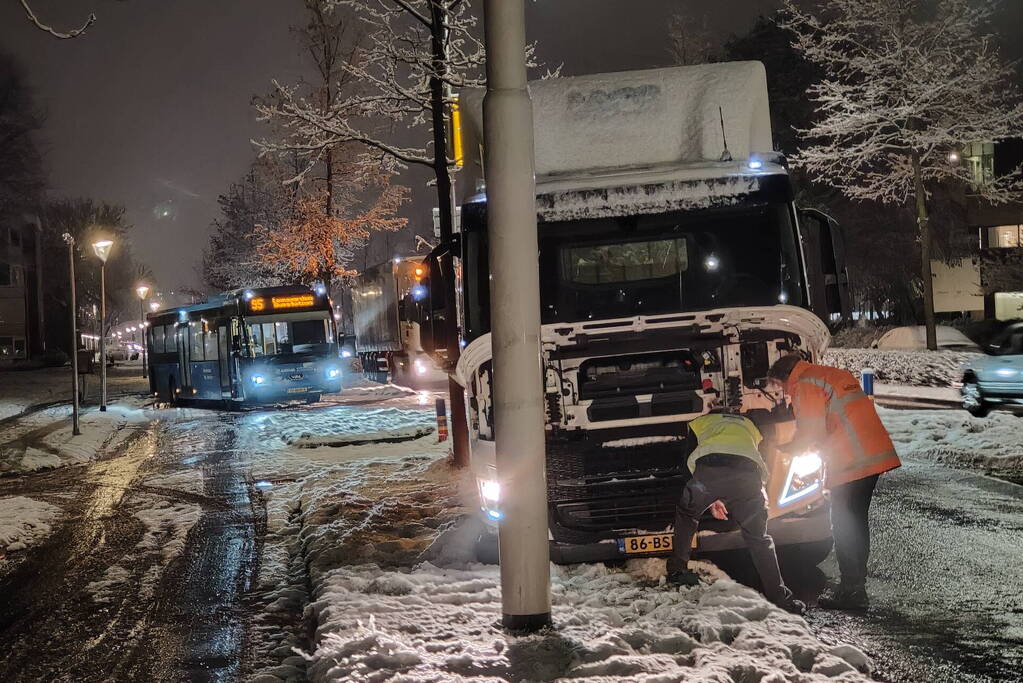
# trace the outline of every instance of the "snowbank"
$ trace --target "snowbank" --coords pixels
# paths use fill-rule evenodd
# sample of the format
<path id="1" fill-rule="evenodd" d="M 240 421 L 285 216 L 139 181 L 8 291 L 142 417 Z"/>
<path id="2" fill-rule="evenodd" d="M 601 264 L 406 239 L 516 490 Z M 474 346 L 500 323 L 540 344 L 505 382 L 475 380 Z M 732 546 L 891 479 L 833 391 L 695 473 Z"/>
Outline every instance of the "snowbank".
<path id="1" fill-rule="evenodd" d="M 342 567 L 328 574 L 317 588 L 312 610 L 318 620 L 318 646 L 310 656 L 310 678 L 319 681 L 382 680 L 398 677 L 403 681 L 528 680 L 560 679 L 660 681 L 785 681 L 866 680 L 855 668 L 870 666 L 864 653 L 848 646 L 832 647 L 817 641 L 803 620 L 776 608 L 752 590 L 735 583 L 707 565 L 714 583 L 680 591 L 598 565 L 552 568 L 553 631 L 525 637 L 514 637 L 502 631 L 499 568 L 480 565 L 446 569 L 426 562 L 410 570 L 385 571 L 375 566 Z"/>
<path id="2" fill-rule="evenodd" d="M 95 459 L 105 452 L 113 451 L 125 442 L 136 430 L 155 418 L 154 412 L 143 408 L 144 398 L 127 398 L 109 404 L 106 413 L 91 408 L 80 415 L 80 435 L 74 436 L 69 413 L 51 418 L 50 423 L 25 434 L 17 434 L 15 440 L 3 443 L 0 435 L 0 474 L 20 474 L 87 462 Z"/>
<path id="3" fill-rule="evenodd" d="M 29 370 L 0 370 L 0 420 L 18 415 L 35 406 L 56 401 L 71 401 L 71 367 Z M 148 392 L 148 380 L 141 378 L 141 366 L 108 368 L 108 398 Z M 96 375 L 83 375 L 80 387 L 82 403 L 97 403 L 99 399 L 100 380 L 97 367 Z"/>
<path id="4" fill-rule="evenodd" d="M 0 547 L 8 552 L 23 550 L 43 539 L 51 533 L 53 521 L 61 514 L 60 508 L 42 501 L 20 496 L 0 498 Z"/>
<path id="5" fill-rule="evenodd" d="M 633 561 L 627 573 L 600 566 L 552 567 L 555 631 L 527 637 L 512 637 L 499 627 L 501 610 L 499 568 L 471 562 L 475 523 L 464 504 L 467 485 L 447 463 L 447 446 L 429 436 L 406 442 L 303 449 L 293 435 L 311 431 L 311 422 L 289 433 L 286 426 L 265 415 L 253 431 L 251 448 L 260 449 L 260 476 L 273 483 L 266 488 L 267 532 L 255 590 L 263 610 L 256 627 L 262 635 L 259 682 L 308 678 L 315 681 L 394 680 L 408 681 L 533 680 L 575 677 L 592 680 L 817 681 L 862 681 L 870 660 L 855 648 L 821 644 L 802 619 L 777 609 L 754 591 L 736 584 L 709 565 L 699 565 L 710 584 L 681 591 L 661 585 L 664 560 Z M 394 420 L 416 421 L 401 411 L 337 408 L 350 414 L 325 417 L 325 424 L 344 425 L 350 436 L 379 432 Z M 430 410 L 421 410 L 423 424 L 433 419 Z M 311 641 L 307 629 L 310 620 L 315 629 Z"/>
<path id="6" fill-rule="evenodd" d="M 1023 482 L 1023 429 L 1019 418 L 1009 413 L 996 412 L 985 418 L 976 418 L 961 410 L 900 411 L 881 408 L 879 413 L 895 444 L 900 456 L 922 458 L 964 468 L 977 469 Z"/>
<path id="7" fill-rule="evenodd" d="M 895 384 L 937 387 L 949 387 L 952 383 L 961 380 L 960 367 L 974 358 L 979 354 L 949 351 L 908 351 L 841 348 L 830 348 L 823 359 L 825 364 L 850 370 L 858 377 L 865 366 L 875 369 L 877 381 Z"/>

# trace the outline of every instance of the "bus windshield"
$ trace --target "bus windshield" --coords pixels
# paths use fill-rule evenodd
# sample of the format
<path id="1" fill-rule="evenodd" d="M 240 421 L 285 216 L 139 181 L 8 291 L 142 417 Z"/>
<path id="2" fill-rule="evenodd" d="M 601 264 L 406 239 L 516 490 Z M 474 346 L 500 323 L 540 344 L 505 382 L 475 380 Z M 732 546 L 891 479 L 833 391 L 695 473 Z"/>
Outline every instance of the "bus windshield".
<path id="1" fill-rule="evenodd" d="M 322 318 L 307 320 L 261 322 L 257 318 L 246 320 L 246 330 L 251 356 L 267 356 L 292 353 L 318 353 L 328 351 L 333 339 L 329 319 Z"/>

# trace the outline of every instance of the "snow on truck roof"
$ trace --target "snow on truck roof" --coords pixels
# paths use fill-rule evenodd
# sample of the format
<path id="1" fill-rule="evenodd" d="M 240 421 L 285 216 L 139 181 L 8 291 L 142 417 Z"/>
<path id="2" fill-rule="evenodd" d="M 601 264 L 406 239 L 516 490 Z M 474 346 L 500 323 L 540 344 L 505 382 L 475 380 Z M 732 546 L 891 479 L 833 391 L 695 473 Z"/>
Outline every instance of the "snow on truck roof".
<path id="1" fill-rule="evenodd" d="M 736 195 L 748 192 L 759 174 L 785 172 L 780 166 L 765 163 L 760 172 L 752 172 L 744 163 L 756 154 L 773 152 L 765 69 L 760 62 L 747 61 L 621 72 L 532 81 L 529 86 L 533 106 L 535 162 L 538 194 L 562 197 L 599 188 L 601 196 L 610 195 L 600 212 L 615 211 L 614 204 L 665 193 L 670 196 L 679 188 L 690 203 L 705 195 Z M 465 150 L 482 150 L 482 102 L 486 91 L 474 88 L 459 95 Z M 466 155 L 462 187 L 471 195 L 476 179 L 483 176 L 480 154 Z M 592 200 L 581 207 L 577 197 L 574 206 L 540 206 L 541 213 L 554 212 L 547 219 L 564 218 L 592 208 Z M 724 145 L 721 117 L 732 162 L 721 162 Z M 663 196 L 652 204 L 664 207 Z"/>

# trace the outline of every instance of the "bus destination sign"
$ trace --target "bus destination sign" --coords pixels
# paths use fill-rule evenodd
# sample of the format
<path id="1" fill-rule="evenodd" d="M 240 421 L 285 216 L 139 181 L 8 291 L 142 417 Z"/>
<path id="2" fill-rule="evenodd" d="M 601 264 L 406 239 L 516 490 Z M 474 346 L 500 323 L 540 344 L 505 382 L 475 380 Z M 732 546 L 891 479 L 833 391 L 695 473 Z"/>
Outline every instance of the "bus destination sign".
<path id="1" fill-rule="evenodd" d="M 270 299 L 270 309 L 275 310 L 281 310 L 312 307 L 315 302 L 314 295 L 311 293 L 307 294 L 303 294 L 275 296 Z M 254 297 L 249 302 L 249 307 L 252 312 L 264 312 L 268 310 L 267 301 L 265 297 Z"/>

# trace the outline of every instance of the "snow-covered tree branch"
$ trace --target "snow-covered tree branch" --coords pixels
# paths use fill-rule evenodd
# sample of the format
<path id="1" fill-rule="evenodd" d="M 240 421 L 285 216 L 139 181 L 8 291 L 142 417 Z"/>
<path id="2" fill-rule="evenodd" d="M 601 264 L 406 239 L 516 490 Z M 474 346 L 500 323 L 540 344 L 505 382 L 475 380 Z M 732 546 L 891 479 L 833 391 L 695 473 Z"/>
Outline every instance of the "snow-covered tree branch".
<path id="1" fill-rule="evenodd" d="M 921 273 L 929 347 L 934 348 L 929 216 L 927 204 L 933 186 L 949 183 L 967 185 L 984 200 L 997 204 L 1018 197 L 1023 187 L 1019 172 L 977 181 L 967 164 L 960 163 L 963 150 L 973 143 L 994 142 L 1018 135 L 1023 126 L 1023 112 L 1013 66 L 999 58 L 996 39 L 986 28 L 992 16 L 991 3 L 966 0 L 819 0 L 816 11 L 802 9 L 807 3 L 785 0 L 785 25 L 794 35 L 794 47 L 823 72 L 823 78 L 809 88 L 808 95 L 816 105 L 818 118 L 809 128 L 799 131 L 807 144 L 793 160 L 818 180 L 835 187 L 852 199 L 916 206 L 923 263 Z"/>
<path id="2" fill-rule="evenodd" d="M 37 28 L 45 32 L 58 39 L 69 39 L 74 38 L 80 35 L 90 26 L 96 21 L 96 14 L 90 13 L 84 23 L 79 27 L 66 32 L 56 30 L 51 26 L 42 22 L 35 13 L 28 0 L 20 0 L 21 5 L 25 12 L 30 22 Z"/>

